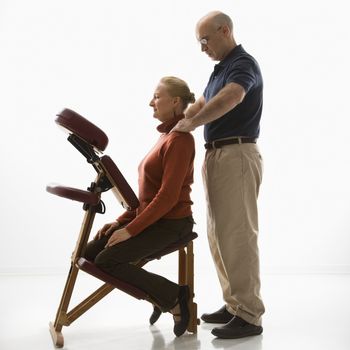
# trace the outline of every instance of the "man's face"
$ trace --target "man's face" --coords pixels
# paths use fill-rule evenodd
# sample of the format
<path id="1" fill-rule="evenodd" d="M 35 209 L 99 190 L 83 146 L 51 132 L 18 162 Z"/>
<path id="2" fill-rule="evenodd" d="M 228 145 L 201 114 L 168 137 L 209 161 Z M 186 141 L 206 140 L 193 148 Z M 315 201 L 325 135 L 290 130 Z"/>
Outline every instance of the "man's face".
<path id="1" fill-rule="evenodd" d="M 209 22 L 205 21 L 201 22 L 197 25 L 196 32 L 196 36 L 198 41 L 201 46 L 201 50 L 207 54 L 211 59 L 215 61 L 219 61 L 223 59 L 223 40 L 224 38 L 222 32 L 222 26 L 216 26 Z"/>

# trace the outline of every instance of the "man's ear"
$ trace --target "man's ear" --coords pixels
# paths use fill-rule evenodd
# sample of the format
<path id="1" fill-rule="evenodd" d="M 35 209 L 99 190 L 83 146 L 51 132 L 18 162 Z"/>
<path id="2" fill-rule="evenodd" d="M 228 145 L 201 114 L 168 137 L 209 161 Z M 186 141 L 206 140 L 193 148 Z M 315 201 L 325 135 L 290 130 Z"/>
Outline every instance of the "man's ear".
<path id="1" fill-rule="evenodd" d="M 231 32 L 228 26 L 229 25 L 223 25 L 222 27 L 222 31 L 225 36 L 228 37 L 231 35 Z"/>

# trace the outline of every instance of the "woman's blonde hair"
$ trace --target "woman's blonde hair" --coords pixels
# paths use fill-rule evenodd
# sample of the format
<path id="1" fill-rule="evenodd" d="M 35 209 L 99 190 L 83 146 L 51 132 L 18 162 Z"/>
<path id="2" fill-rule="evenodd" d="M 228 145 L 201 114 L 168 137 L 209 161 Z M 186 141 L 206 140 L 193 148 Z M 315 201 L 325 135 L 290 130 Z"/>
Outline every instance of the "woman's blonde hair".
<path id="1" fill-rule="evenodd" d="M 186 82 L 183 80 L 179 78 L 172 76 L 165 76 L 167 77 L 163 77 L 160 81 L 162 83 L 166 86 L 169 93 L 172 97 L 180 97 L 180 98 L 182 102 L 184 111 L 187 108 L 188 104 L 194 103 L 195 101 L 195 97 L 194 93 L 191 92 Z"/>

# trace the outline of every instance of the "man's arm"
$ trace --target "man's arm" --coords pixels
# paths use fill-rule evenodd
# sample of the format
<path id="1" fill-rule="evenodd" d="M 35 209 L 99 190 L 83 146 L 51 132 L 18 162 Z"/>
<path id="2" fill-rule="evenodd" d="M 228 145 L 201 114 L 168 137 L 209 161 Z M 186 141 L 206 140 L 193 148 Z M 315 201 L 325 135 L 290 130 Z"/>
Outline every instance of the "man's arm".
<path id="1" fill-rule="evenodd" d="M 186 112 L 187 118 L 180 120 L 176 126 L 171 131 L 188 132 L 192 131 L 199 126 L 206 124 L 215 120 L 221 117 L 240 103 L 241 103 L 245 96 L 245 92 L 244 88 L 240 85 L 236 83 L 230 83 L 223 87 L 216 96 L 212 98 L 209 102 L 202 105 L 204 98 L 199 102 L 197 106 L 192 105 L 196 107 L 202 106 L 198 110 L 194 109 L 193 112 L 198 112 L 191 117 L 192 109 L 191 107 L 188 111 L 190 113 L 188 117 Z"/>
<path id="2" fill-rule="evenodd" d="M 195 116 L 203 107 L 205 104 L 205 99 L 203 95 L 201 95 L 199 99 L 196 100 L 194 104 L 193 104 L 186 110 L 185 115 L 186 118 L 191 118 Z"/>

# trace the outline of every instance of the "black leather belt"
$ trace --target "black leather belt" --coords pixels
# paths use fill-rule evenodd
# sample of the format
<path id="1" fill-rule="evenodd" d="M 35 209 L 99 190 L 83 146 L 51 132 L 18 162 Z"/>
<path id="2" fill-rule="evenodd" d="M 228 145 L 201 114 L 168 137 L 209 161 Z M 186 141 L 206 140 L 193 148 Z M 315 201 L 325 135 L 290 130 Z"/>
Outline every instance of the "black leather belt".
<path id="1" fill-rule="evenodd" d="M 218 140 L 207 143 L 205 143 L 204 147 L 207 149 L 213 149 L 220 148 L 226 145 L 234 144 L 255 143 L 257 142 L 257 138 L 239 137 L 235 137 L 237 138 L 233 138 L 224 140 Z"/>

